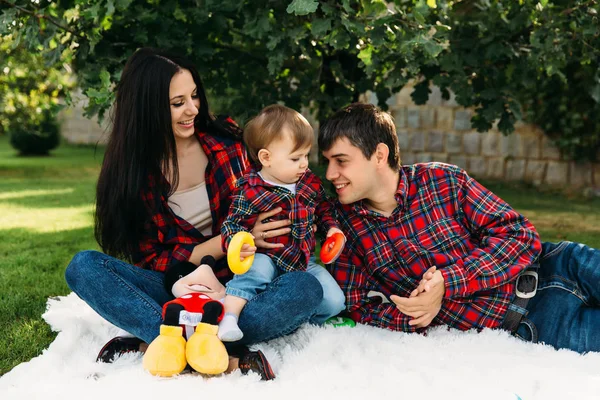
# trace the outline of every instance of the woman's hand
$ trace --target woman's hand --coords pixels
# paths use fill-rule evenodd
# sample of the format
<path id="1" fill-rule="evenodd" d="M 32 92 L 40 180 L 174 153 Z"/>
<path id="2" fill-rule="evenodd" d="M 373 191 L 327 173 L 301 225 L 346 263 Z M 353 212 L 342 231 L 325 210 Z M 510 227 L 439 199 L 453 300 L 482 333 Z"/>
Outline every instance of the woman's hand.
<path id="1" fill-rule="evenodd" d="M 282 207 L 278 207 L 270 211 L 259 214 L 255 225 L 251 232 L 254 237 L 256 247 L 259 247 L 269 249 L 285 247 L 283 243 L 268 243 L 265 239 L 283 235 L 288 233 L 292 230 L 288 227 L 291 223 L 289 219 L 274 221 L 263 223 L 262 221 L 275 215 L 276 215 L 282 211 Z"/>

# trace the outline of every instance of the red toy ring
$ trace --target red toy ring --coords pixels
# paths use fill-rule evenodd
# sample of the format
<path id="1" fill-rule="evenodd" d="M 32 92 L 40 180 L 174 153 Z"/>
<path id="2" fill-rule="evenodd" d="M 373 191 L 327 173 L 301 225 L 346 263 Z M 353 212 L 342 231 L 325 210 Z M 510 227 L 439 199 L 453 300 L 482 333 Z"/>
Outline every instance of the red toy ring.
<path id="1" fill-rule="evenodd" d="M 320 258 L 323 263 L 329 264 L 335 261 L 339 256 L 344 246 L 346 240 L 344 234 L 337 232 L 339 233 L 335 233 L 328 238 L 326 240 L 323 244 L 320 253 Z"/>

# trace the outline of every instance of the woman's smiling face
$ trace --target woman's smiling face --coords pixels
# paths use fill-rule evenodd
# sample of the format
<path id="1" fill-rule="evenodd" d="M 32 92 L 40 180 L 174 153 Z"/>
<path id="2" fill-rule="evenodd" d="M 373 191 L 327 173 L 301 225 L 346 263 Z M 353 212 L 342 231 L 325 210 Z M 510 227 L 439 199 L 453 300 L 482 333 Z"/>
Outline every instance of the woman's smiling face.
<path id="1" fill-rule="evenodd" d="M 197 88 L 192 76 L 188 70 L 184 69 L 174 75 L 170 82 L 169 97 L 172 122 L 172 127 L 175 139 L 186 139 L 190 137 L 194 134 L 194 120 L 198 113 L 200 106 L 200 101 L 197 92 Z"/>

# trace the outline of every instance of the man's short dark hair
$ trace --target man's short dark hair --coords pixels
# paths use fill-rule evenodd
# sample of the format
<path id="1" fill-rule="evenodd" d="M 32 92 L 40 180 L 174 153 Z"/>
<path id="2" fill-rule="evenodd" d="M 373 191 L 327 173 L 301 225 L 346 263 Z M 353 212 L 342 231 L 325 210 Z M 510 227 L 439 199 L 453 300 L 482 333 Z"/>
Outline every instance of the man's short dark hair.
<path id="1" fill-rule="evenodd" d="M 387 145 L 389 149 L 388 165 L 395 171 L 399 170 L 401 164 L 398 140 L 393 117 L 372 104 L 358 103 L 352 103 L 334 114 L 320 128 L 318 142 L 319 150 L 328 151 L 338 139 L 347 138 L 351 144 L 359 148 L 366 158 L 370 159 L 375 152 L 378 144 L 382 143 Z"/>

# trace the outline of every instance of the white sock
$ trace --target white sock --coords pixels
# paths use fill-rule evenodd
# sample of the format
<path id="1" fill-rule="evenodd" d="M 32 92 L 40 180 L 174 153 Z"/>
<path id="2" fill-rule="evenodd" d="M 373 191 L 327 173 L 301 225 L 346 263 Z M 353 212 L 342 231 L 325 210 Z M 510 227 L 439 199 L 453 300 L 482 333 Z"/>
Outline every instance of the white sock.
<path id="1" fill-rule="evenodd" d="M 235 314 L 230 313 L 226 313 L 223 318 L 219 324 L 218 333 L 217 335 L 220 340 L 224 342 L 233 342 L 239 340 L 244 336 L 237 324 L 238 318 Z"/>

